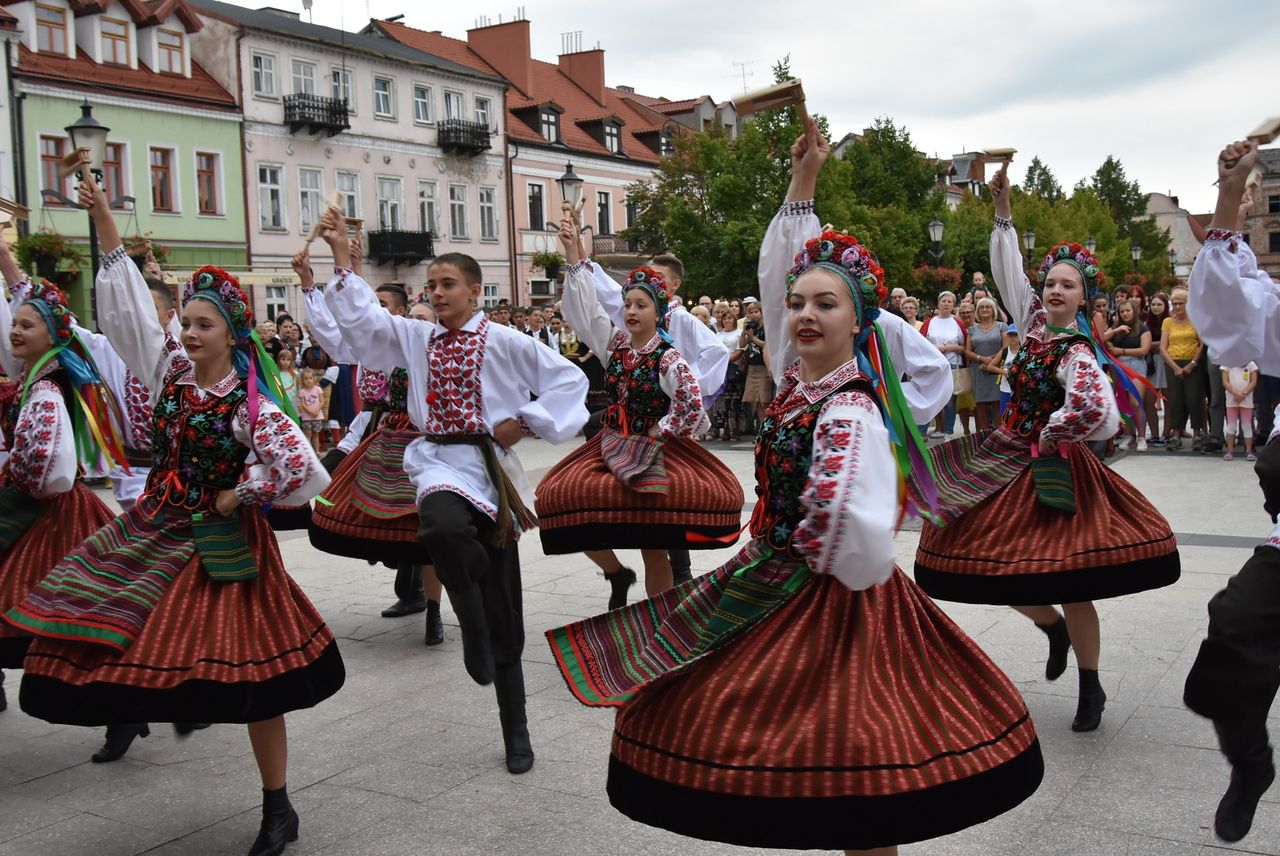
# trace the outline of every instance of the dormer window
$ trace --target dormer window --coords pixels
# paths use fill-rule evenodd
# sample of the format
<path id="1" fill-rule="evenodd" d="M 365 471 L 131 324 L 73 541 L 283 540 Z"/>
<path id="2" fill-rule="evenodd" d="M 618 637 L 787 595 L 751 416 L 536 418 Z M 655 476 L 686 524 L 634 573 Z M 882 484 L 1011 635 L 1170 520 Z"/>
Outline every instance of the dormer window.
<path id="1" fill-rule="evenodd" d="M 67 55 L 67 27 L 65 10 L 57 7 L 37 4 L 35 9 L 36 17 L 37 41 L 37 51 Z"/>
<path id="2" fill-rule="evenodd" d="M 560 116 L 554 109 L 543 108 L 540 112 L 540 127 L 542 136 L 548 143 L 556 143 L 560 142 Z"/>
<path id="3" fill-rule="evenodd" d="M 129 24 L 125 21 L 103 17 L 100 21 L 101 43 L 101 62 L 118 65 L 129 65 Z"/>
<path id="4" fill-rule="evenodd" d="M 621 136 L 621 128 L 617 124 L 609 123 L 604 124 L 604 142 L 607 149 L 614 154 L 621 154 L 622 149 Z"/>
<path id="5" fill-rule="evenodd" d="M 185 37 L 183 32 L 163 29 L 157 30 L 158 72 L 185 75 Z"/>

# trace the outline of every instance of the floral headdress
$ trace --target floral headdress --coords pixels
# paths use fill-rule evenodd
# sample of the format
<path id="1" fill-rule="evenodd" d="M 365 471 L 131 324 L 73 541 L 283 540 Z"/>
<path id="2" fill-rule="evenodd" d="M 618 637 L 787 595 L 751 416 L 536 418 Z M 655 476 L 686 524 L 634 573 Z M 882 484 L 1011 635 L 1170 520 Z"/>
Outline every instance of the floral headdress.
<path id="1" fill-rule="evenodd" d="M 651 267 L 643 266 L 630 271 L 622 287 L 624 294 L 632 289 L 639 288 L 645 291 L 655 303 L 658 319 L 658 331 L 660 336 L 670 344 L 671 340 L 666 328 L 667 324 L 667 308 L 670 302 L 670 289 L 665 279 Z"/>
<path id="2" fill-rule="evenodd" d="M 830 270 L 843 280 L 849 288 L 856 307 L 859 326 L 866 330 L 879 316 L 879 305 L 889 294 L 884 282 L 884 272 L 868 249 L 861 245 L 854 236 L 826 229 L 819 237 L 807 241 L 803 250 L 796 255 L 793 266 L 787 275 L 787 290 L 788 294 L 799 276 L 814 267 Z"/>
<path id="3" fill-rule="evenodd" d="M 1098 283 L 1103 277 L 1103 273 L 1096 259 L 1081 244 L 1064 242 L 1053 247 L 1045 257 L 1039 271 L 1038 278 L 1041 285 L 1045 283 L 1049 270 L 1058 263 L 1065 263 L 1071 265 L 1080 273 L 1083 280 L 1086 297 L 1091 300 L 1098 295 Z"/>
<path id="4" fill-rule="evenodd" d="M 75 316 L 68 304 L 65 293 L 55 285 L 47 281 L 42 281 L 34 290 L 31 296 L 24 303 L 32 306 L 41 316 L 48 328 L 55 345 L 64 344 L 72 339 Z"/>

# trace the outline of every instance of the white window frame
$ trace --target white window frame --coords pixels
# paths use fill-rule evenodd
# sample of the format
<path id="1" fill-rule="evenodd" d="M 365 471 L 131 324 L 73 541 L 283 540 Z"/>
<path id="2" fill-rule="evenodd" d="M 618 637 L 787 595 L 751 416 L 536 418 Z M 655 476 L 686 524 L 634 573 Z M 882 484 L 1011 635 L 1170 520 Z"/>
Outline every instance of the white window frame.
<path id="1" fill-rule="evenodd" d="M 394 78 L 376 74 L 373 79 L 373 111 L 376 119 L 392 120 L 396 119 L 395 86 Z M 378 83 L 387 83 L 387 93 L 388 111 L 379 111 L 379 99 L 380 93 L 378 89 Z"/>
<path id="2" fill-rule="evenodd" d="M 255 98 L 270 100 L 279 100 L 279 66 L 277 54 L 264 51 L 252 50 L 250 54 L 250 62 L 251 90 Z M 254 61 L 260 59 L 268 61 L 271 65 L 271 69 L 269 73 L 271 81 L 271 90 L 259 90 L 257 86 L 259 78 L 259 72 L 254 67 Z M 263 72 L 262 77 L 267 75 Z"/>
<path id="3" fill-rule="evenodd" d="M 306 200 L 311 197 L 312 216 L 318 220 L 324 209 L 324 171 L 321 167 L 302 166 L 298 168 L 297 180 L 299 207 L 299 232 L 307 235 L 314 221 L 307 218 L 308 205 Z M 304 174 L 308 174 L 318 176 L 318 186 L 313 188 L 305 187 L 303 179 Z"/>
<path id="4" fill-rule="evenodd" d="M 340 195 L 339 206 L 343 210 L 344 216 L 353 217 L 357 219 L 362 218 L 361 209 L 362 209 L 360 172 L 348 170 L 335 170 L 335 187 Z M 341 186 L 343 177 L 350 177 L 354 179 L 354 190 L 343 190 Z M 349 194 L 353 203 L 351 207 L 354 213 L 350 213 L 344 206 Z"/>
<path id="5" fill-rule="evenodd" d="M 315 96 L 317 94 L 316 87 L 316 77 L 317 63 L 294 57 L 291 61 L 291 72 L 292 94 L 303 94 Z M 299 81 L 305 84 L 309 81 L 310 91 L 299 88 Z M 310 72 L 309 76 L 305 75 L 300 75 L 300 71 L 306 71 Z"/>
<path id="6" fill-rule="evenodd" d="M 460 183 L 449 183 L 450 239 L 454 241 L 470 241 L 468 204 L 469 200 L 469 185 Z M 461 190 L 462 197 L 459 201 L 455 196 L 455 190 Z M 461 217 L 460 221 L 456 214 L 457 209 L 461 211 Z M 461 225 L 461 230 L 458 229 L 459 221 Z"/>
<path id="7" fill-rule="evenodd" d="M 257 190 L 258 212 L 258 225 L 259 231 L 272 233 L 288 232 L 288 211 L 285 181 L 286 169 L 283 164 L 271 162 L 261 162 L 254 165 Z M 279 225 L 272 224 L 268 226 L 263 213 L 269 210 L 269 206 L 264 206 L 264 191 L 273 187 L 278 191 L 280 216 L 281 221 Z M 262 172 L 263 168 L 277 170 L 279 185 L 265 185 L 262 180 Z"/>
<path id="8" fill-rule="evenodd" d="M 540 115 L 539 132 L 545 141 L 551 143 L 557 143 L 562 139 L 560 123 L 561 117 L 559 113 L 554 110 L 548 108 L 544 108 L 539 111 Z M 555 127 L 555 135 L 553 139 L 546 136 L 546 125 L 550 123 Z"/>
<path id="9" fill-rule="evenodd" d="M 418 212 L 422 231 L 431 233 L 435 237 L 440 237 L 438 228 L 439 224 L 439 207 L 438 182 L 430 180 L 419 179 L 417 183 Z M 423 193 L 428 187 L 431 191 L 429 195 Z"/>
<path id="10" fill-rule="evenodd" d="M 496 306 L 499 300 L 499 285 L 496 283 L 487 283 L 483 283 L 482 303 L 485 308 Z"/>
<path id="11" fill-rule="evenodd" d="M 404 195 L 403 180 L 401 176 L 375 175 L 375 194 L 378 210 L 378 228 L 384 230 L 388 229 L 402 231 L 406 229 L 404 214 Z M 394 197 L 384 197 L 382 192 L 385 183 L 396 187 L 396 193 Z M 384 219 L 384 205 L 388 213 L 394 213 L 394 217 Z"/>
<path id="12" fill-rule="evenodd" d="M 532 217 L 529 218 L 528 225 L 529 230 L 541 231 L 545 228 L 548 221 L 547 202 L 547 189 L 543 182 L 529 181 L 526 187 L 526 211 L 532 211 L 529 207 L 530 199 L 530 188 L 535 186 L 539 188 L 541 197 L 542 207 L 541 226 L 535 226 Z"/>
<path id="13" fill-rule="evenodd" d="M 283 314 L 288 314 L 287 288 L 283 286 L 275 286 L 269 285 L 264 287 L 264 315 L 271 321 Z"/>
<path id="14" fill-rule="evenodd" d="M 497 187 L 492 186 L 479 186 L 478 191 L 479 240 L 489 242 L 497 242 L 499 238 L 498 205 Z M 488 201 L 484 200 L 487 193 L 489 197 Z"/>
<path id="15" fill-rule="evenodd" d="M 492 99 L 488 97 L 478 95 L 474 97 L 473 102 L 475 121 L 480 124 L 483 124 L 486 128 L 490 127 L 490 123 L 492 118 Z"/>
<path id="16" fill-rule="evenodd" d="M 603 135 L 606 147 L 612 154 L 621 154 L 622 150 L 622 130 L 620 126 L 614 123 L 609 122 L 604 124 L 604 131 Z"/>
<path id="17" fill-rule="evenodd" d="M 349 67 L 331 66 L 330 73 L 330 96 L 336 99 L 346 98 L 349 114 L 354 115 L 356 111 L 356 81 L 355 70 Z M 334 79 L 336 75 L 340 81 L 345 79 L 345 83 L 340 83 Z"/>
<path id="18" fill-rule="evenodd" d="M 414 82 L 413 89 L 414 123 L 424 125 L 430 125 L 434 122 L 433 86 Z M 424 95 L 424 98 L 419 98 L 420 93 Z M 424 107 L 423 111 L 419 111 L 419 107 Z"/>
<path id="19" fill-rule="evenodd" d="M 614 227 L 612 206 L 612 192 L 605 190 L 597 190 L 596 194 L 597 210 L 596 234 L 602 236 L 615 234 L 613 227 Z M 608 221 L 608 230 L 602 228 L 601 219 L 601 211 L 606 213 Z M 603 197 L 604 205 L 600 204 Z"/>
<path id="20" fill-rule="evenodd" d="M 443 89 L 443 96 L 442 118 L 447 121 L 450 120 L 463 120 L 465 111 L 465 94 L 457 90 Z M 455 115 L 451 115 L 450 107 L 451 99 L 457 108 Z"/>

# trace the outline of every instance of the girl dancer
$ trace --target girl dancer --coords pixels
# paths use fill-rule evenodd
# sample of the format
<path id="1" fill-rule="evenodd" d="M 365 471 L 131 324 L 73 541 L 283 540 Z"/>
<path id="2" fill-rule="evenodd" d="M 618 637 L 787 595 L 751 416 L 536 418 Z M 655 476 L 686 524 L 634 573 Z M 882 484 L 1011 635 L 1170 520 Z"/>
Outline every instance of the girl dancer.
<path id="1" fill-rule="evenodd" d="M 756 446 L 759 501 L 752 519 L 750 543 L 730 563 L 688 585 L 617 611 L 547 632 L 554 654 L 572 691 L 584 704 L 618 706 L 607 787 L 612 804 L 633 819 L 695 837 L 761 847 L 895 851 L 898 844 L 947 834 L 1003 813 L 1035 791 L 1044 770 L 1032 722 L 1016 689 L 979 648 L 894 566 L 893 528 L 898 500 L 898 475 L 880 396 L 858 361 L 879 366 L 895 433 L 911 422 L 877 325 L 881 273 L 867 250 L 850 237 L 827 232 L 805 244 L 789 274 L 788 247 L 808 222 L 816 178 L 830 148 L 811 122 L 792 150 L 793 176 L 787 200 L 769 228 L 760 258 L 760 283 L 780 394 L 765 412 Z"/>
<path id="2" fill-rule="evenodd" d="M 652 268 L 644 267 L 632 271 L 623 287 L 623 314 L 626 333 L 618 329 L 597 297 L 596 279 L 605 279 L 601 286 L 614 287 L 600 268 L 580 256 L 577 228 L 570 219 L 561 223 L 560 237 L 569 265 L 561 311 L 585 343 L 606 365 L 610 399 L 602 420 L 602 431 L 555 466 L 538 487 L 536 507 L 544 552 L 552 555 L 583 551 L 603 569 L 619 566 L 611 548 L 642 549 L 647 593 L 652 596 L 672 587 L 672 569 L 666 550 L 671 547 L 714 548 L 738 537 L 743 496 L 733 472 L 692 440 L 708 426 L 699 383 L 664 328 L 669 297 L 665 280 Z M 612 587 L 609 609 L 622 607 L 635 574 L 625 569 L 605 574 Z"/>
<path id="3" fill-rule="evenodd" d="M 258 505 L 287 497 L 297 505 L 315 495 L 329 479 L 294 420 L 281 407 L 279 380 L 255 333 L 248 299 L 233 278 L 213 266 L 198 269 L 184 293 L 182 347 L 166 340 L 144 282 L 124 252 L 101 187 L 81 185 L 80 203 L 91 212 L 108 253 L 98 277 L 99 321 L 122 358 L 154 394 L 153 466 L 144 492 L 133 509 L 97 531 L 66 558 L 6 617 L 36 637 L 26 659 L 20 702 L 27 713 L 58 724 L 99 725 L 121 722 L 196 721 L 246 723 L 263 784 L 263 820 L 250 856 L 277 856 L 298 834 L 298 818 L 287 799 L 285 712 L 315 705 L 341 688 L 345 672 L 333 636 L 305 595 L 285 571 L 275 540 Z M 258 463 L 244 479 L 245 461 L 252 452 Z"/>
<path id="4" fill-rule="evenodd" d="M 1089 732 L 1099 726 L 1106 698 L 1098 677 L 1101 631 L 1092 601 L 1172 584 L 1181 573 L 1176 543 L 1166 520 L 1136 489 L 1103 465 L 1083 444 L 1115 435 L 1119 418 L 1114 392 L 1096 359 L 1085 310 L 1100 273 L 1095 260 L 1077 243 L 1054 246 L 1042 265 L 1043 297 L 1036 294 L 1022 272 L 1022 260 L 1012 223 L 1008 177 L 1003 168 L 990 183 L 997 218 L 991 241 L 991 269 L 1023 343 L 1009 371 L 1012 399 L 996 431 L 947 443 L 931 451 L 938 484 L 937 526 L 926 521 L 915 563 L 916 580 L 932 597 L 956 601 L 1015 605 L 1049 636 L 1050 648 L 1045 677 L 1053 681 L 1065 671 L 1068 647 L 1075 647 L 1081 692 L 1072 730 Z M 1052 603 L 1064 603 L 1065 618 L 1052 607 Z"/>

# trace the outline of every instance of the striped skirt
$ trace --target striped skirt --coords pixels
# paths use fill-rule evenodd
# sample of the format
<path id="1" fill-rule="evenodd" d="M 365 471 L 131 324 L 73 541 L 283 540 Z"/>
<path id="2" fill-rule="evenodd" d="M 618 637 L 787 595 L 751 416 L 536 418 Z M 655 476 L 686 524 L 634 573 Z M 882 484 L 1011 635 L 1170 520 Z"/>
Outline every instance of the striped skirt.
<path id="1" fill-rule="evenodd" d="M 59 561 L 96 530 L 113 519 L 113 512 L 88 488 L 78 481 L 72 490 L 43 501 L 43 511 L 0 561 L 0 668 L 21 668 L 30 638 L 29 633 L 4 621 L 3 616 L 22 601 Z"/>
<path id="2" fill-rule="evenodd" d="M 718 549 L 735 540 L 741 528 L 742 490 L 737 478 L 722 462 L 695 442 L 683 439 L 666 442 L 661 449 L 667 492 L 641 492 L 623 484 L 606 466 L 601 450 L 602 432 L 571 453 L 548 472 L 538 487 L 535 507 L 543 549 L 546 554 L 565 554 L 598 549 L 663 549 L 667 548 Z"/>
<path id="3" fill-rule="evenodd" d="M 810 575 L 802 564 L 772 560 L 753 542 L 728 564 L 712 573 L 644 602 L 548 632 L 556 661 L 576 697 L 593 705 L 618 705 L 607 784 L 610 803 L 635 820 L 693 837 L 749 846 L 794 849 L 866 849 L 934 838 L 983 822 L 1012 808 L 1035 791 L 1043 775 L 1043 761 L 1032 721 L 1017 689 L 976 644 L 899 570 L 884 585 L 855 593 L 828 576 Z"/>
<path id="4" fill-rule="evenodd" d="M 377 430 L 364 440 L 340 465 L 328 487 L 316 498 L 308 530 L 312 546 L 330 554 L 395 564 L 404 563 L 431 564 L 431 559 L 417 539 L 418 515 L 415 487 L 403 470 L 404 449 L 419 435 L 405 413 L 395 412 L 383 417 Z"/>
<path id="5" fill-rule="evenodd" d="M 257 561 L 259 576 L 251 581 L 215 582 L 203 571 L 197 555 L 191 555 L 162 589 L 133 642 L 123 648 L 40 635 L 31 642 L 19 699 L 24 712 L 51 722 L 89 726 L 118 723 L 183 721 L 244 723 L 263 720 L 317 704 L 341 688 L 346 675 L 333 635 L 305 594 L 284 569 L 277 543 L 261 512 L 245 508 L 241 518 L 246 540 Z M 124 516 L 113 532 L 100 533 L 80 546 L 68 559 L 122 586 L 148 576 L 151 566 L 133 567 L 142 554 L 136 539 L 173 539 L 175 530 L 148 522 L 137 508 Z M 30 611 L 52 619 L 54 600 Z M 174 544 L 163 545 L 157 540 L 152 546 L 156 555 L 172 551 Z M 108 622 L 109 612 L 97 617 Z M 67 613 L 74 610 L 69 596 Z"/>
<path id="6" fill-rule="evenodd" d="M 1028 442 L 1001 428 L 987 436 L 958 439 L 931 449 L 940 495 L 939 511 L 942 527 L 925 521 L 913 571 L 918 584 L 933 598 L 963 602 L 1014 605 L 1034 605 L 1091 601 L 1172 585 L 1181 575 L 1176 540 L 1166 519 L 1139 491 L 1079 443 L 1067 447 L 1076 512 L 1072 515 L 1039 502 L 1031 470 Z"/>

